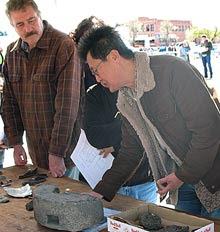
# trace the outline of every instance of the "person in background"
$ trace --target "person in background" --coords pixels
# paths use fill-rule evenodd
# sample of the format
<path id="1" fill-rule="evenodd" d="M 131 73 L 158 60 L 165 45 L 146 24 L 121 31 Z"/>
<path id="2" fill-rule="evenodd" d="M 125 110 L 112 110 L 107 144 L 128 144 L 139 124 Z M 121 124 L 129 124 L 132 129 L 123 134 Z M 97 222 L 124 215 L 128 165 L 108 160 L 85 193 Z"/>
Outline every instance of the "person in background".
<path id="1" fill-rule="evenodd" d="M 106 25 L 105 24 L 104 21 L 100 19 L 95 16 L 91 16 L 89 17 L 84 19 L 80 22 L 75 30 L 75 31 L 70 32 L 70 36 L 74 41 L 77 45 L 78 45 L 80 38 L 84 35 L 90 30 L 97 27 Z M 86 91 L 92 86 L 97 83 L 94 76 L 92 75 L 88 66 L 88 64 L 84 63 L 83 64 L 83 72 L 85 88 Z"/>
<path id="2" fill-rule="evenodd" d="M 183 42 L 180 46 L 180 58 L 184 60 L 184 61 L 188 61 L 187 53 L 185 49 Z"/>
<path id="3" fill-rule="evenodd" d="M 208 78 L 208 70 L 209 68 L 209 72 L 210 78 L 208 79 L 212 79 L 213 74 L 211 62 L 211 56 L 212 42 L 209 40 L 208 39 L 206 35 L 202 35 L 201 50 L 201 56 L 204 69 L 204 77 L 207 78 Z M 208 65 L 208 69 L 207 67 Z"/>
<path id="4" fill-rule="evenodd" d="M 190 57 L 189 53 L 191 49 L 188 41 L 185 40 L 183 44 L 183 46 L 186 52 L 186 61 L 190 63 Z"/>
<path id="5" fill-rule="evenodd" d="M 83 127 L 87 138 L 90 144 L 100 150 L 100 154 L 106 157 L 110 152 L 115 158 L 120 151 L 121 135 L 121 120 L 120 114 L 117 109 L 116 105 L 118 94 L 117 92 L 111 93 L 108 88 L 103 87 L 99 82 L 89 90 L 86 95 L 85 100 L 84 120 Z M 156 184 L 153 180 L 152 174 L 145 151 L 142 149 L 137 149 L 135 152 L 143 154 L 143 158 L 133 176 L 126 181 L 123 185 L 117 192 L 117 193 L 121 194 L 141 200 L 154 203 L 157 203 L 158 197 Z M 124 150 L 129 149 L 129 144 L 127 144 Z M 117 183 L 112 183 L 113 185 Z"/>
<path id="6" fill-rule="evenodd" d="M 157 182 L 158 192 L 162 197 L 169 192 L 169 200 L 179 209 L 188 212 L 220 219 L 220 114 L 207 88 L 201 80 L 199 71 L 193 66 L 174 56 L 154 56 L 148 57 L 147 53 L 134 52 L 127 48 L 117 32 L 111 27 L 105 26 L 93 30 L 79 41 L 78 50 L 81 59 L 87 62 L 97 81 L 112 92 L 119 91 L 117 107 L 123 116 L 123 123 L 122 128 L 127 128 L 127 132 L 122 130 L 121 148 L 111 167 L 104 175 L 102 179 L 89 194 L 110 201 L 117 191 L 136 169 L 142 157 L 136 150 L 145 149 L 154 178 Z M 129 149 L 123 149 L 129 144 Z"/>
<path id="7" fill-rule="evenodd" d="M 3 67 L 3 74 L 5 79 L 5 83 L 3 91 L 3 117 L 6 136 L 9 142 L 9 146 L 14 148 L 14 159 L 16 165 L 25 165 L 27 162 L 27 155 L 22 145 L 23 143 L 22 139 L 24 131 L 26 131 L 26 136 L 28 151 L 34 165 L 42 168 L 49 169 L 51 173 L 54 177 L 61 177 L 72 168 L 73 163 L 69 158 L 77 142 L 79 136 L 81 125 L 80 119 L 81 111 L 81 97 L 83 94 L 83 84 L 81 78 L 81 63 L 78 56 L 76 47 L 72 39 L 67 35 L 55 29 L 46 21 L 41 19 L 41 14 L 36 3 L 32 0 L 9 0 L 6 5 L 6 13 L 12 25 L 20 38 L 8 46 Z"/>

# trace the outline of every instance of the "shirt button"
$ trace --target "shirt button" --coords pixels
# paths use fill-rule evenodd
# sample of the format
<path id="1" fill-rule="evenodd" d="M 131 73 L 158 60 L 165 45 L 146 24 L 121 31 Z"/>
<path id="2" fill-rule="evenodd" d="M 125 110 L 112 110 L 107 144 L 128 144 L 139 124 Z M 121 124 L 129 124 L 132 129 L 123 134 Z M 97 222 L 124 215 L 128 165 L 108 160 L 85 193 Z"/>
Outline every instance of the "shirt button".
<path id="1" fill-rule="evenodd" d="M 215 189 L 215 185 L 212 185 L 211 188 L 214 189 Z"/>

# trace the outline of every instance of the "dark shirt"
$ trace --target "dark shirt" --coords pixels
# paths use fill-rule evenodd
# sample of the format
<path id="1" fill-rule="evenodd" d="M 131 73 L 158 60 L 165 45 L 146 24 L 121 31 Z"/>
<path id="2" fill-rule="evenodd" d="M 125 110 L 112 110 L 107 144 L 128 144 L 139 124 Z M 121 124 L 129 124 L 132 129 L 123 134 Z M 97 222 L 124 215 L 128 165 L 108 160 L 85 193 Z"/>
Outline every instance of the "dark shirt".
<path id="1" fill-rule="evenodd" d="M 212 42 L 208 40 L 205 40 L 203 44 L 202 43 L 202 47 L 208 48 L 208 50 L 203 52 L 202 51 L 202 55 L 210 55 L 211 53 L 212 46 Z"/>
<path id="2" fill-rule="evenodd" d="M 84 128 L 87 138 L 91 145 L 99 149 L 113 146 L 115 151 L 112 156 L 116 157 L 117 156 L 121 141 L 121 123 L 120 114 L 117 113 L 118 111 L 116 106 L 118 93 L 117 92 L 111 93 L 109 89 L 105 88 L 99 83 L 90 90 L 86 95 L 85 103 L 84 120 Z M 125 186 L 131 186 L 145 183 L 148 181 L 153 181 L 152 173 L 151 172 L 146 155 L 144 155 L 144 150 L 138 151 L 136 152 L 140 152 L 143 158 L 139 165 L 137 169 L 126 181 Z"/>

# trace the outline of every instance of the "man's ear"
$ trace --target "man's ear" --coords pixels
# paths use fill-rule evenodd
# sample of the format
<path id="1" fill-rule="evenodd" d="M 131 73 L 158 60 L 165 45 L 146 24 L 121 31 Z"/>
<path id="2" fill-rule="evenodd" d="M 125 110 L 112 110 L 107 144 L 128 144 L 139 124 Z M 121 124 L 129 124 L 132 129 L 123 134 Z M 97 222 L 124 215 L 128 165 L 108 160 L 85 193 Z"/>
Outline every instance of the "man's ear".
<path id="1" fill-rule="evenodd" d="M 112 51 L 108 54 L 107 58 L 113 61 L 114 62 L 118 62 L 120 57 L 120 55 L 118 51 L 116 50 L 110 50 Z"/>

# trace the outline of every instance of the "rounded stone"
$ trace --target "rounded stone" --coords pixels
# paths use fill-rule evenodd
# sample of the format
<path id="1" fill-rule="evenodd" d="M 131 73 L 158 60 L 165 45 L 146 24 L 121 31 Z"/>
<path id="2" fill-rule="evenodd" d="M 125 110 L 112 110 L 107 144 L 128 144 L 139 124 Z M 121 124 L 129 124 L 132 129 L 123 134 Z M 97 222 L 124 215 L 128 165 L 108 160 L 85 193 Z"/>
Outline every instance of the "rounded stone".
<path id="1" fill-rule="evenodd" d="M 33 201 L 34 215 L 37 222 L 46 227 L 59 230 L 74 231 L 80 231 L 84 229 L 89 228 L 103 221 L 104 217 L 103 209 L 103 205 L 101 200 L 96 198 L 89 195 L 82 194 L 69 192 L 60 193 L 59 188 L 53 185 L 41 185 L 36 188 L 33 195 Z"/>
<path id="2" fill-rule="evenodd" d="M 143 229 L 152 230 L 158 230 L 162 228 L 161 219 L 160 217 L 151 213 L 146 213 L 148 212 L 141 214 L 139 218 L 139 224 L 145 228 Z"/>

